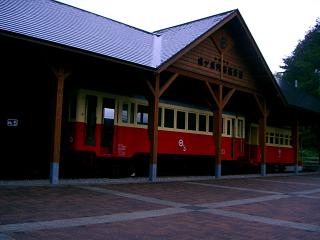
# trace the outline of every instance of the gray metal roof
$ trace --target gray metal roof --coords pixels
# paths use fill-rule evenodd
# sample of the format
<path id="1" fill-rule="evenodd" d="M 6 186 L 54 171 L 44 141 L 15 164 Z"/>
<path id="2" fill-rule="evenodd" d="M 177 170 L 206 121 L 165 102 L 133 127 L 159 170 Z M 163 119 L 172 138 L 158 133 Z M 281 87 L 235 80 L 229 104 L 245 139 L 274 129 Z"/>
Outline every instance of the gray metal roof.
<path id="1" fill-rule="evenodd" d="M 214 27 L 220 22 L 236 10 L 232 10 L 227 12 L 205 18 L 194 21 L 176 26 L 154 32 L 155 33 L 160 35 L 162 40 L 161 43 L 161 63 L 165 62 L 183 49 L 197 39 Z"/>
<path id="2" fill-rule="evenodd" d="M 299 108 L 307 110 L 318 113 L 320 113 L 320 100 L 304 92 L 300 89 L 296 88 L 288 83 L 282 80 L 278 80 L 277 83 L 281 90 L 288 105 L 292 107 Z"/>
<path id="3" fill-rule="evenodd" d="M 62 45 L 93 53 L 152 68 L 157 68 L 202 35 L 208 31 L 227 16 L 232 13 L 232 11 L 162 30 L 152 33 L 147 32 L 127 25 L 80 9 L 58 2 L 50 0 L 0 0 L 0 30 L 26 36 L 40 40 Z"/>
<path id="4" fill-rule="evenodd" d="M 135 28 L 95 14 L 57 2 L 49 0 L 0 0 L 0 29 L 10 32 L 71 47 L 130 62 L 141 65 L 152 66 L 153 43 L 154 35 L 150 33 Z"/>

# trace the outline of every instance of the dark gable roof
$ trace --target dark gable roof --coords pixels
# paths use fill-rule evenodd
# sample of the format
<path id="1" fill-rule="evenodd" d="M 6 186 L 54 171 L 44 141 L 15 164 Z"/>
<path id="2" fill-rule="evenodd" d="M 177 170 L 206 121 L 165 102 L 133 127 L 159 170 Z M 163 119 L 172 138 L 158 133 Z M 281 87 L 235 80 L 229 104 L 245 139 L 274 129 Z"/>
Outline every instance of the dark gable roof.
<path id="1" fill-rule="evenodd" d="M 163 30 L 153 33 L 147 32 L 127 25 L 80 9 L 58 2 L 50 0 L 0 0 L 0 30 L 8 32 L 28 36 L 36 39 L 66 46 L 112 58 L 155 69 L 174 55 L 180 51 L 204 33 L 209 30 L 231 13 L 232 11 Z"/>
<path id="2" fill-rule="evenodd" d="M 308 94 L 284 81 L 280 80 L 277 81 L 277 82 L 286 101 L 289 106 L 295 108 L 302 109 L 314 112 L 319 114 L 320 112 L 320 100 Z"/>

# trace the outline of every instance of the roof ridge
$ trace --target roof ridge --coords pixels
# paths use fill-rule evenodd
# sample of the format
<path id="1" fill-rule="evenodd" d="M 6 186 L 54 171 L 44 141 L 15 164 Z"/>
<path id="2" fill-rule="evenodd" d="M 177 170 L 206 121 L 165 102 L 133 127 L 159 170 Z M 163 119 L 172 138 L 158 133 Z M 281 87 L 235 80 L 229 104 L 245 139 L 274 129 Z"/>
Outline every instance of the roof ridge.
<path id="1" fill-rule="evenodd" d="M 228 13 L 232 13 L 233 12 L 238 11 L 238 9 L 234 9 L 232 10 L 226 11 L 218 14 L 212 15 L 198 19 L 193 20 L 183 23 L 179 24 L 169 27 L 157 30 L 151 33 L 156 34 L 160 34 L 159 32 L 165 31 L 170 29 L 178 27 L 189 24 L 200 21 L 205 20 L 210 18 L 219 16 L 220 15 L 224 15 Z"/>
<path id="2" fill-rule="evenodd" d="M 111 19 L 113 18 L 106 17 L 102 15 L 92 12 L 89 11 L 72 5 L 62 2 L 61 2 L 58 0 L 50 0 L 50 1 L 67 6 L 68 7 L 73 8 L 92 15 L 103 18 L 125 26 L 139 31 L 148 34 L 153 35 L 153 36 L 158 34 L 151 32 L 150 32 L 146 30 L 138 28 L 138 27 L 133 26 L 126 23 L 121 22 L 117 20 Z"/>
<path id="3" fill-rule="evenodd" d="M 162 41 L 162 36 L 156 35 L 154 35 L 153 39 L 152 56 L 152 60 L 151 65 L 155 67 L 156 69 L 160 64 L 161 66 L 161 59 Z"/>

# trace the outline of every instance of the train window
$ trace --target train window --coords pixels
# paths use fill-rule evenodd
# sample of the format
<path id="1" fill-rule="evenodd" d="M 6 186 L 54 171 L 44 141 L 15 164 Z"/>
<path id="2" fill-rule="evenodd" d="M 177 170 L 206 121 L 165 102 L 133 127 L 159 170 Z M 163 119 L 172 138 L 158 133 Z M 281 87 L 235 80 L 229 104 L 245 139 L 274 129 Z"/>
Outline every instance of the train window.
<path id="1" fill-rule="evenodd" d="M 123 103 L 122 106 L 122 116 L 121 118 L 123 123 L 128 123 L 129 117 L 128 113 L 129 109 L 129 105 L 127 103 Z"/>
<path id="2" fill-rule="evenodd" d="M 288 146 L 289 144 L 289 137 L 290 136 L 286 135 L 284 137 L 284 144 Z"/>
<path id="3" fill-rule="evenodd" d="M 209 116 L 209 132 L 213 132 L 213 116 Z"/>
<path id="4" fill-rule="evenodd" d="M 136 104 L 132 103 L 130 105 L 130 123 L 133 124 L 134 122 L 134 117 L 135 109 L 135 105 Z"/>
<path id="5" fill-rule="evenodd" d="M 169 128 L 173 128 L 174 126 L 174 110 L 172 109 L 165 109 L 164 114 L 165 112 L 164 117 L 164 127 Z"/>
<path id="6" fill-rule="evenodd" d="M 148 110 L 147 106 L 143 105 L 138 105 L 137 110 L 137 124 L 147 125 L 148 123 Z"/>
<path id="7" fill-rule="evenodd" d="M 231 126 L 232 128 L 231 123 L 231 119 L 227 119 L 227 124 L 226 128 L 227 128 L 226 130 L 226 134 L 229 135 L 231 135 Z"/>
<path id="8" fill-rule="evenodd" d="M 196 114 L 194 113 L 188 113 L 188 130 L 196 130 Z"/>
<path id="9" fill-rule="evenodd" d="M 199 125 L 198 130 L 201 131 L 205 132 L 206 130 L 206 124 L 207 126 L 206 122 L 207 118 L 206 115 L 200 114 L 199 115 Z"/>
<path id="10" fill-rule="evenodd" d="M 102 136 L 101 142 L 101 146 L 108 147 L 112 147 L 113 137 L 114 128 L 115 108 L 115 100 L 113 99 L 107 98 L 103 98 L 103 124 L 101 136 Z"/>
<path id="11" fill-rule="evenodd" d="M 269 136 L 269 143 L 272 144 L 274 143 L 274 133 L 271 132 Z"/>
<path id="12" fill-rule="evenodd" d="M 269 132 L 266 132 L 266 141 L 265 139 L 266 143 L 269 143 Z"/>
<path id="13" fill-rule="evenodd" d="M 241 138 L 245 137 L 244 136 L 244 121 L 242 119 L 238 119 L 238 135 L 237 136 Z"/>
<path id="14" fill-rule="evenodd" d="M 250 131 L 250 143 L 256 145 L 258 145 L 258 128 L 255 126 L 251 126 Z"/>
<path id="15" fill-rule="evenodd" d="M 280 145 L 283 145 L 284 143 L 284 141 L 283 134 L 280 134 L 279 141 Z"/>
<path id="16" fill-rule="evenodd" d="M 275 136 L 275 144 L 279 144 L 279 133 L 276 133 Z"/>
<path id="17" fill-rule="evenodd" d="M 226 129 L 224 128 L 226 119 L 224 118 L 222 118 L 222 134 L 225 134 L 226 133 Z"/>
<path id="18" fill-rule="evenodd" d="M 161 127 L 162 125 L 162 108 L 159 108 L 158 113 L 158 126 Z"/>
<path id="19" fill-rule="evenodd" d="M 96 118 L 97 112 L 96 114 L 97 102 L 97 97 L 95 96 L 87 95 L 86 98 L 86 124 L 87 122 L 86 131 L 86 144 L 89 145 L 95 145 L 95 136 L 96 122 Z"/>
<path id="20" fill-rule="evenodd" d="M 177 129 L 185 129 L 186 127 L 185 120 L 186 122 L 186 113 L 181 111 L 177 111 Z"/>

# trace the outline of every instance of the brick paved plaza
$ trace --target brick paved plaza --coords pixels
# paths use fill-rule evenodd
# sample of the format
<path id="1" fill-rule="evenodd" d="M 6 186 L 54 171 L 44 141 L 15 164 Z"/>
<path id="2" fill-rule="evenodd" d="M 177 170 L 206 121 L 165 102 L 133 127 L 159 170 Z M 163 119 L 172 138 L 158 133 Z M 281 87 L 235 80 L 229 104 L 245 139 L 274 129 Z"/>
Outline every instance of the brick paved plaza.
<path id="1" fill-rule="evenodd" d="M 139 183 L 113 184 L 101 181 L 94 184 L 61 184 L 57 186 L 52 186 L 45 184 L 11 184 L 0 184 L 0 240 L 59 239 L 191 239 L 298 239 L 320 239 L 320 174 L 294 176 L 280 176 L 215 180 L 209 178 L 201 180 L 184 179 L 183 181 L 150 183 L 144 182 Z"/>

